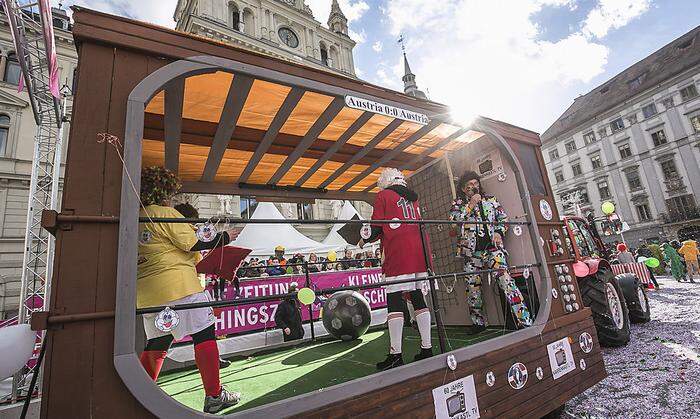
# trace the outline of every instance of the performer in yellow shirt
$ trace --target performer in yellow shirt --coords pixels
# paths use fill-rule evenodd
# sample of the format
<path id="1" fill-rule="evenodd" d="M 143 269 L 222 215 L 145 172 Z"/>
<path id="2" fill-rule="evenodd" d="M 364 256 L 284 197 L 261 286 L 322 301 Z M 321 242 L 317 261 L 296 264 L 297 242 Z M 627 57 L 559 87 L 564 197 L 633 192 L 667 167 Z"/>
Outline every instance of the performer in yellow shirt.
<path id="1" fill-rule="evenodd" d="M 187 223 L 162 223 L 146 222 L 140 223 L 139 232 L 137 282 L 137 307 L 170 306 L 192 303 L 208 302 L 209 298 L 198 277 L 195 266 L 199 258 L 199 251 L 224 246 L 236 237 L 233 232 L 221 232 L 207 240 L 199 240 L 191 225 Z M 219 354 L 215 336 L 215 318 L 211 307 L 193 309 L 176 311 L 179 321 L 167 333 L 156 327 L 160 314 L 145 314 L 143 318 L 147 344 L 140 358 L 142 365 L 153 380 L 157 379 L 168 350 L 174 339 L 181 339 L 188 335 L 193 339 L 195 360 L 201 376 L 205 392 L 204 412 L 215 413 L 238 403 L 241 394 L 228 391 L 221 386 L 219 374 Z M 179 212 L 170 206 L 171 198 L 180 191 L 180 183 L 176 175 L 161 167 L 150 167 L 142 170 L 141 185 L 142 217 L 157 218 L 184 218 Z"/>

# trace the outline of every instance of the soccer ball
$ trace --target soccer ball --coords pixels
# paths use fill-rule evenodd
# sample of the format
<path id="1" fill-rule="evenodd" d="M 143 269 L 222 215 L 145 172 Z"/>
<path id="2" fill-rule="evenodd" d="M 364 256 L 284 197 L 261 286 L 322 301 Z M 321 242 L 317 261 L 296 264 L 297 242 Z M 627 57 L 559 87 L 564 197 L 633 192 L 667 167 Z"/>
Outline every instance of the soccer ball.
<path id="1" fill-rule="evenodd" d="M 347 341 L 356 339 L 363 335 L 368 330 L 371 320 L 371 309 L 369 304 L 365 297 L 355 291 L 340 291 L 335 293 L 325 301 L 322 311 L 322 318 L 323 324 L 328 333 L 340 340 Z"/>

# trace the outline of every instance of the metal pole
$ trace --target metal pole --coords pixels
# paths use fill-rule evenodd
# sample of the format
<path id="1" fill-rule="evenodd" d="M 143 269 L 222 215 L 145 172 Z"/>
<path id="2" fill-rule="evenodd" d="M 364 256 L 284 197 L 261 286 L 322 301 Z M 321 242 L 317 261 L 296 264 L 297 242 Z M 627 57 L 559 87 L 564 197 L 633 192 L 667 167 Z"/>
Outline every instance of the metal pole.
<path id="1" fill-rule="evenodd" d="M 313 303 L 308 305 L 308 309 L 310 318 L 311 334 L 311 341 L 315 341 L 314 321 L 313 314 Z M 305 270 L 305 285 L 308 289 L 311 287 L 310 276 L 308 267 L 308 263 L 305 259 L 303 263 L 303 267 Z"/>
<path id="2" fill-rule="evenodd" d="M 439 342 L 441 353 L 446 353 L 446 335 L 442 321 L 440 308 L 434 283 L 434 279 L 428 279 L 430 290 L 437 328 Z M 434 275 L 430 266 L 430 258 L 427 251 L 425 237 L 424 226 L 421 222 L 419 228 L 424 258 L 429 278 Z"/>

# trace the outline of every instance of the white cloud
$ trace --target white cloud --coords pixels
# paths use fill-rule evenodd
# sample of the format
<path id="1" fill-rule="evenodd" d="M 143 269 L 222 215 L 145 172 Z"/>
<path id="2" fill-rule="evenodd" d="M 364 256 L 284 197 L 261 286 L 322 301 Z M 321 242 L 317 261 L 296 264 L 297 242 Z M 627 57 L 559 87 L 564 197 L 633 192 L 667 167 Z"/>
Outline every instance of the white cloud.
<path id="1" fill-rule="evenodd" d="M 385 11 L 392 35 L 405 34 L 409 59 L 420 88 L 429 89 L 433 99 L 450 105 L 456 117 L 467 119 L 478 114 L 504 119 L 514 123 L 527 123 L 531 129 L 543 129 L 568 106 L 568 98 L 560 98 L 560 91 L 576 83 L 587 83 L 604 71 L 609 52 L 605 45 L 592 39 L 582 31 L 574 32 L 557 41 L 542 40 L 540 27 L 532 18 L 545 7 L 565 7 L 570 11 L 577 7 L 576 0 L 519 0 L 505 1 L 483 0 L 388 0 Z M 381 84 L 388 73 L 385 69 L 375 80 Z M 605 0 L 596 7 L 612 11 Z M 616 18 L 610 28 L 620 27 L 622 20 Z"/>
<path id="2" fill-rule="evenodd" d="M 583 32 L 589 37 L 593 36 L 599 38 L 603 38 L 610 30 L 619 28 L 625 26 L 632 20 L 638 17 L 648 11 L 651 5 L 651 0 L 600 0 L 600 2 L 594 9 L 590 11 L 583 24 Z"/>
<path id="3" fill-rule="evenodd" d="M 63 0 L 64 9 L 74 5 L 83 6 L 87 8 L 127 17 L 171 28 L 175 26 L 173 15 L 178 0 L 171 0 L 143 1 L 135 0 Z M 58 6 L 58 0 L 50 0 L 54 6 Z"/>
<path id="4" fill-rule="evenodd" d="M 382 52 L 383 47 L 383 43 L 381 41 L 377 41 L 372 45 L 372 49 L 376 52 L 378 53 Z"/>
<path id="5" fill-rule="evenodd" d="M 339 5 L 342 11 L 348 20 L 349 24 L 360 19 L 369 8 L 369 5 L 363 0 L 339 0 Z M 306 4 L 312 9 L 315 18 L 325 25 L 330 13 L 331 7 L 331 0 L 306 0 Z"/>

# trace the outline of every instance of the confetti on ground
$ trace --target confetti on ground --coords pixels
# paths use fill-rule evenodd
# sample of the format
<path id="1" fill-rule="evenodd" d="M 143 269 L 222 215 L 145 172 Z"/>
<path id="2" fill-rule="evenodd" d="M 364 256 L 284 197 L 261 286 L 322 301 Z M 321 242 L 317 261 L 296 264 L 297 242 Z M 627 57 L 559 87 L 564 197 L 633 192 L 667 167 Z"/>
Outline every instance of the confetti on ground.
<path id="1" fill-rule="evenodd" d="M 632 326 L 632 337 L 628 346 L 620 348 L 603 348 L 603 354 L 608 374 L 607 378 L 568 402 L 563 418 L 695 418 L 700 417 L 700 350 L 700 283 L 679 283 L 669 277 L 660 277 L 661 290 L 649 292 L 651 311 L 651 322 Z"/>

